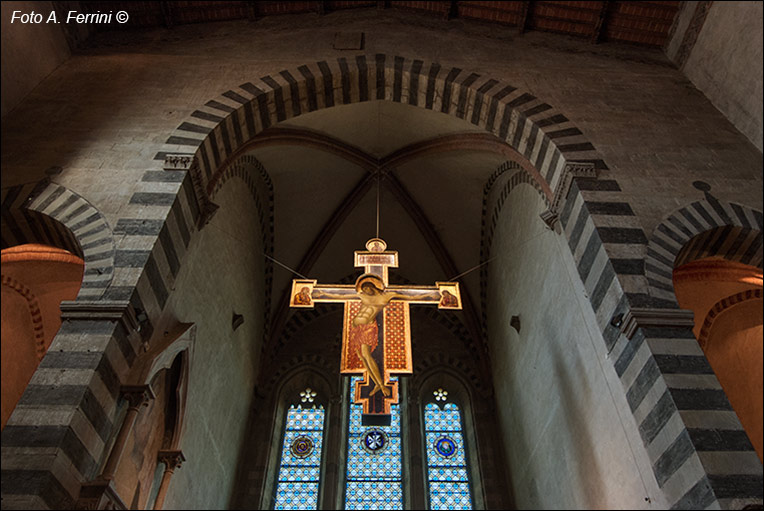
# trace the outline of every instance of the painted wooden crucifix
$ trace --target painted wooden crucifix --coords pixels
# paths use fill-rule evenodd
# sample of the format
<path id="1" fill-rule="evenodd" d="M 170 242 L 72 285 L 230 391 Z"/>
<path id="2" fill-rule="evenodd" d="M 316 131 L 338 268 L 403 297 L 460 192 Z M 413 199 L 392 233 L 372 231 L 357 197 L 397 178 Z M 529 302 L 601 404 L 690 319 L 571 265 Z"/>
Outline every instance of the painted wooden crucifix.
<path id="1" fill-rule="evenodd" d="M 336 285 L 318 284 L 316 280 L 293 279 L 290 306 L 300 308 L 311 308 L 316 303 L 344 303 L 343 336 L 340 371 L 344 374 L 363 374 L 363 380 L 358 382 L 353 390 L 354 402 L 363 405 L 362 425 L 390 425 L 390 405 L 398 403 L 398 382 L 389 380 L 392 374 L 411 374 L 413 370 L 411 351 L 409 304 L 437 304 L 439 308 L 457 310 L 462 309 L 458 282 L 438 282 L 433 286 L 408 286 L 388 285 L 388 268 L 398 268 L 398 251 L 386 251 L 386 243 L 377 237 L 366 242 L 367 251 L 355 251 L 355 266 L 365 269 L 354 285 Z"/>

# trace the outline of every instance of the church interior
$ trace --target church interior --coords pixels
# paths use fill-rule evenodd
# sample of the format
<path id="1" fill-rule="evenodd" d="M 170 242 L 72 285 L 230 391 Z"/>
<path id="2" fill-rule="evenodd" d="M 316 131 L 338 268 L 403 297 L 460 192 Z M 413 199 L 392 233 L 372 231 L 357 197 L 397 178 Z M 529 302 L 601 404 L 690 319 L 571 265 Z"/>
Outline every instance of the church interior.
<path id="1" fill-rule="evenodd" d="M 762 4 L 755 1 L 301 1 L 2 2 L 2 509 L 762 509 L 762 448 L 762 204 Z"/>

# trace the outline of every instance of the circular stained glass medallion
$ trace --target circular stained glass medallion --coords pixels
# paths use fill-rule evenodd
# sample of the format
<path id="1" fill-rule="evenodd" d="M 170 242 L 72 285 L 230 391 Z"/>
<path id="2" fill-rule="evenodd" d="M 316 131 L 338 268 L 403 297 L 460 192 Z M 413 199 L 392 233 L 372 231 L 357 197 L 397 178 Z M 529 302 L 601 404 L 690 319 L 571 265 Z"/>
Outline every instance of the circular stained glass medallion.
<path id="1" fill-rule="evenodd" d="M 437 453 L 445 458 L 449 458 L 453 456 L 457 451 L 457 447 L 454 441 L 450 437 L 446 436 L 440 436 L 435 442 L 434 446 Z"/>
<path id="2" fill-rule="evenodd" d="M 290 447 L 290 451 L 294 457 L 303 458 L 310 456 L 314 449 L 314 444 L 311 438 L 304 436 L 300 436 L 294 439 Z"/>
<path id="3" fill-rule="evenodd" d="M 361 440 L 362 446 L 368 453 L 376 454 L 384 450 L 387 446 L 389 442 L 387 434 L 382 430 L 375 428 L 370 428 L 362 435 Z"/>

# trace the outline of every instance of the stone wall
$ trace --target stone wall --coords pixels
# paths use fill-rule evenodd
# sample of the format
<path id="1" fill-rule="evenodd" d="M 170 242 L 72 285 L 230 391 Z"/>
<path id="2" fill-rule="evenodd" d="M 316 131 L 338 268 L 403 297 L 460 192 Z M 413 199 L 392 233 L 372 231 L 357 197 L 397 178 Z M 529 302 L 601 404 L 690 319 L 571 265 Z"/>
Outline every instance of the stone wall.
<path id="1" fill-rule="evenodd" d="M 693 83 L 734 125 L 743 134 L 761 151 L 764 120 L 762 112 L 763 83 L 762 72 L 762 6 L 761 2 L 739 1 L 719 2 L 686 2 L 680 14 L 675 33 L 666 50 L 667 54 Z"/>
<path id="2" fill-rule="evenodd" d="M 60 24 L 45 22 L 52 11 L 52 2 L 10 1 L 3 2 L 0 13 L 2 29 L 2 118 L 18 105 L 31 90 L 56 68 L 70 57 L 70 50 Z M 21 19 L 13 19 L 13 11 L 19 11 L 18 15 L 35 13 L 43 15 L 43 22 L 22 24 Z"/>

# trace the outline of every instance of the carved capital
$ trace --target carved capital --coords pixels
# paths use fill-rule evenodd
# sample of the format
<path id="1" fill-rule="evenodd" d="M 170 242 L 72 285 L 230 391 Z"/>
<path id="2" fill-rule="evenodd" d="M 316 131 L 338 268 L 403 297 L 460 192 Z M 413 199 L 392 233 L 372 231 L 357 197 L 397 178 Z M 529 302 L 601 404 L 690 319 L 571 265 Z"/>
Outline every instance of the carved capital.
<path id="1" fill-rule="evenodd" d="M 62 321 L 71 320 L 110 320 L 120 322 L 128 334 L 139 331 L 141 326 L 134 308 L 129 302 L 87 301 L 62 301 L 60 305 L 61 315 Z"/>
<path id="2" fill-rule="evenodd" d="M 98 480 L 85 483 L 81 486 L 79 497 L 75 505 L 75 509 L 82 510 L 124 510 L 128 509 L 116 491 L 111 480 L 96 479 Z"/>
<path id="3" fill-rule="evenodd" d="M 552 209 L 548 209 L 543 212 L 540 215 L 541 218 L 550 229 L 557 231 L 559 231 L 559 215 L 551 210 Z"/>
<path id="4" fill-rule="evenodd" d="M 193 161 L 193 154 L 166 154 L 163 167 L 164 170 L 188 170 L 191 168 Z"/>
<path id="5" fill-rule="evenodd" d="M 158 450 L 158 461 L 165 464 L 168 470 L 172 470 L 180 468 L 181 464 L 186 460 L 181 450 Z"/>
<path id="6" fill-rule="evenodd" d="M 120 390 L 121 391 L 121 395 L 128 403 L 129 407 L 137 409 L 143 406 L 148 406 L 149 402 L 155 398 L 155 395 L 150 385 L 146 384 L 147 385 L 123 385 Z"/>
<path id="7" fill-rule="evenodd" d="M 683 327 L 692 329 L 694 326 L 694 314 L 691 310 L 676 309 L 634 308 L 632 308 L 626 314 L 623 319 L 621 326 L 621 332 L 630 340 L 638 328 L 647 327 Z"/>
<path id="8" fill-rule="evenodd" d="M 213 217 L 219 206 L 211 201 L 204 187 L 197 157 L 192 157 L 188 168 L 197 201 L 200 211 L 200 215 L 196 226 L 197 230 L 201 230 Z"/>
<path id="9" fill-rule="evenodd" d="M 559 214 L 561 204 L 563 203 L 569 191 L 574 178 L 576 177 L 593 178 L 597 178 L 597 173 L 593 163 L 583 162 L 567 162 L 563 170 L 561 177 L 555 190 L 554 197 L 549 209 L 555 214 Z"/>

